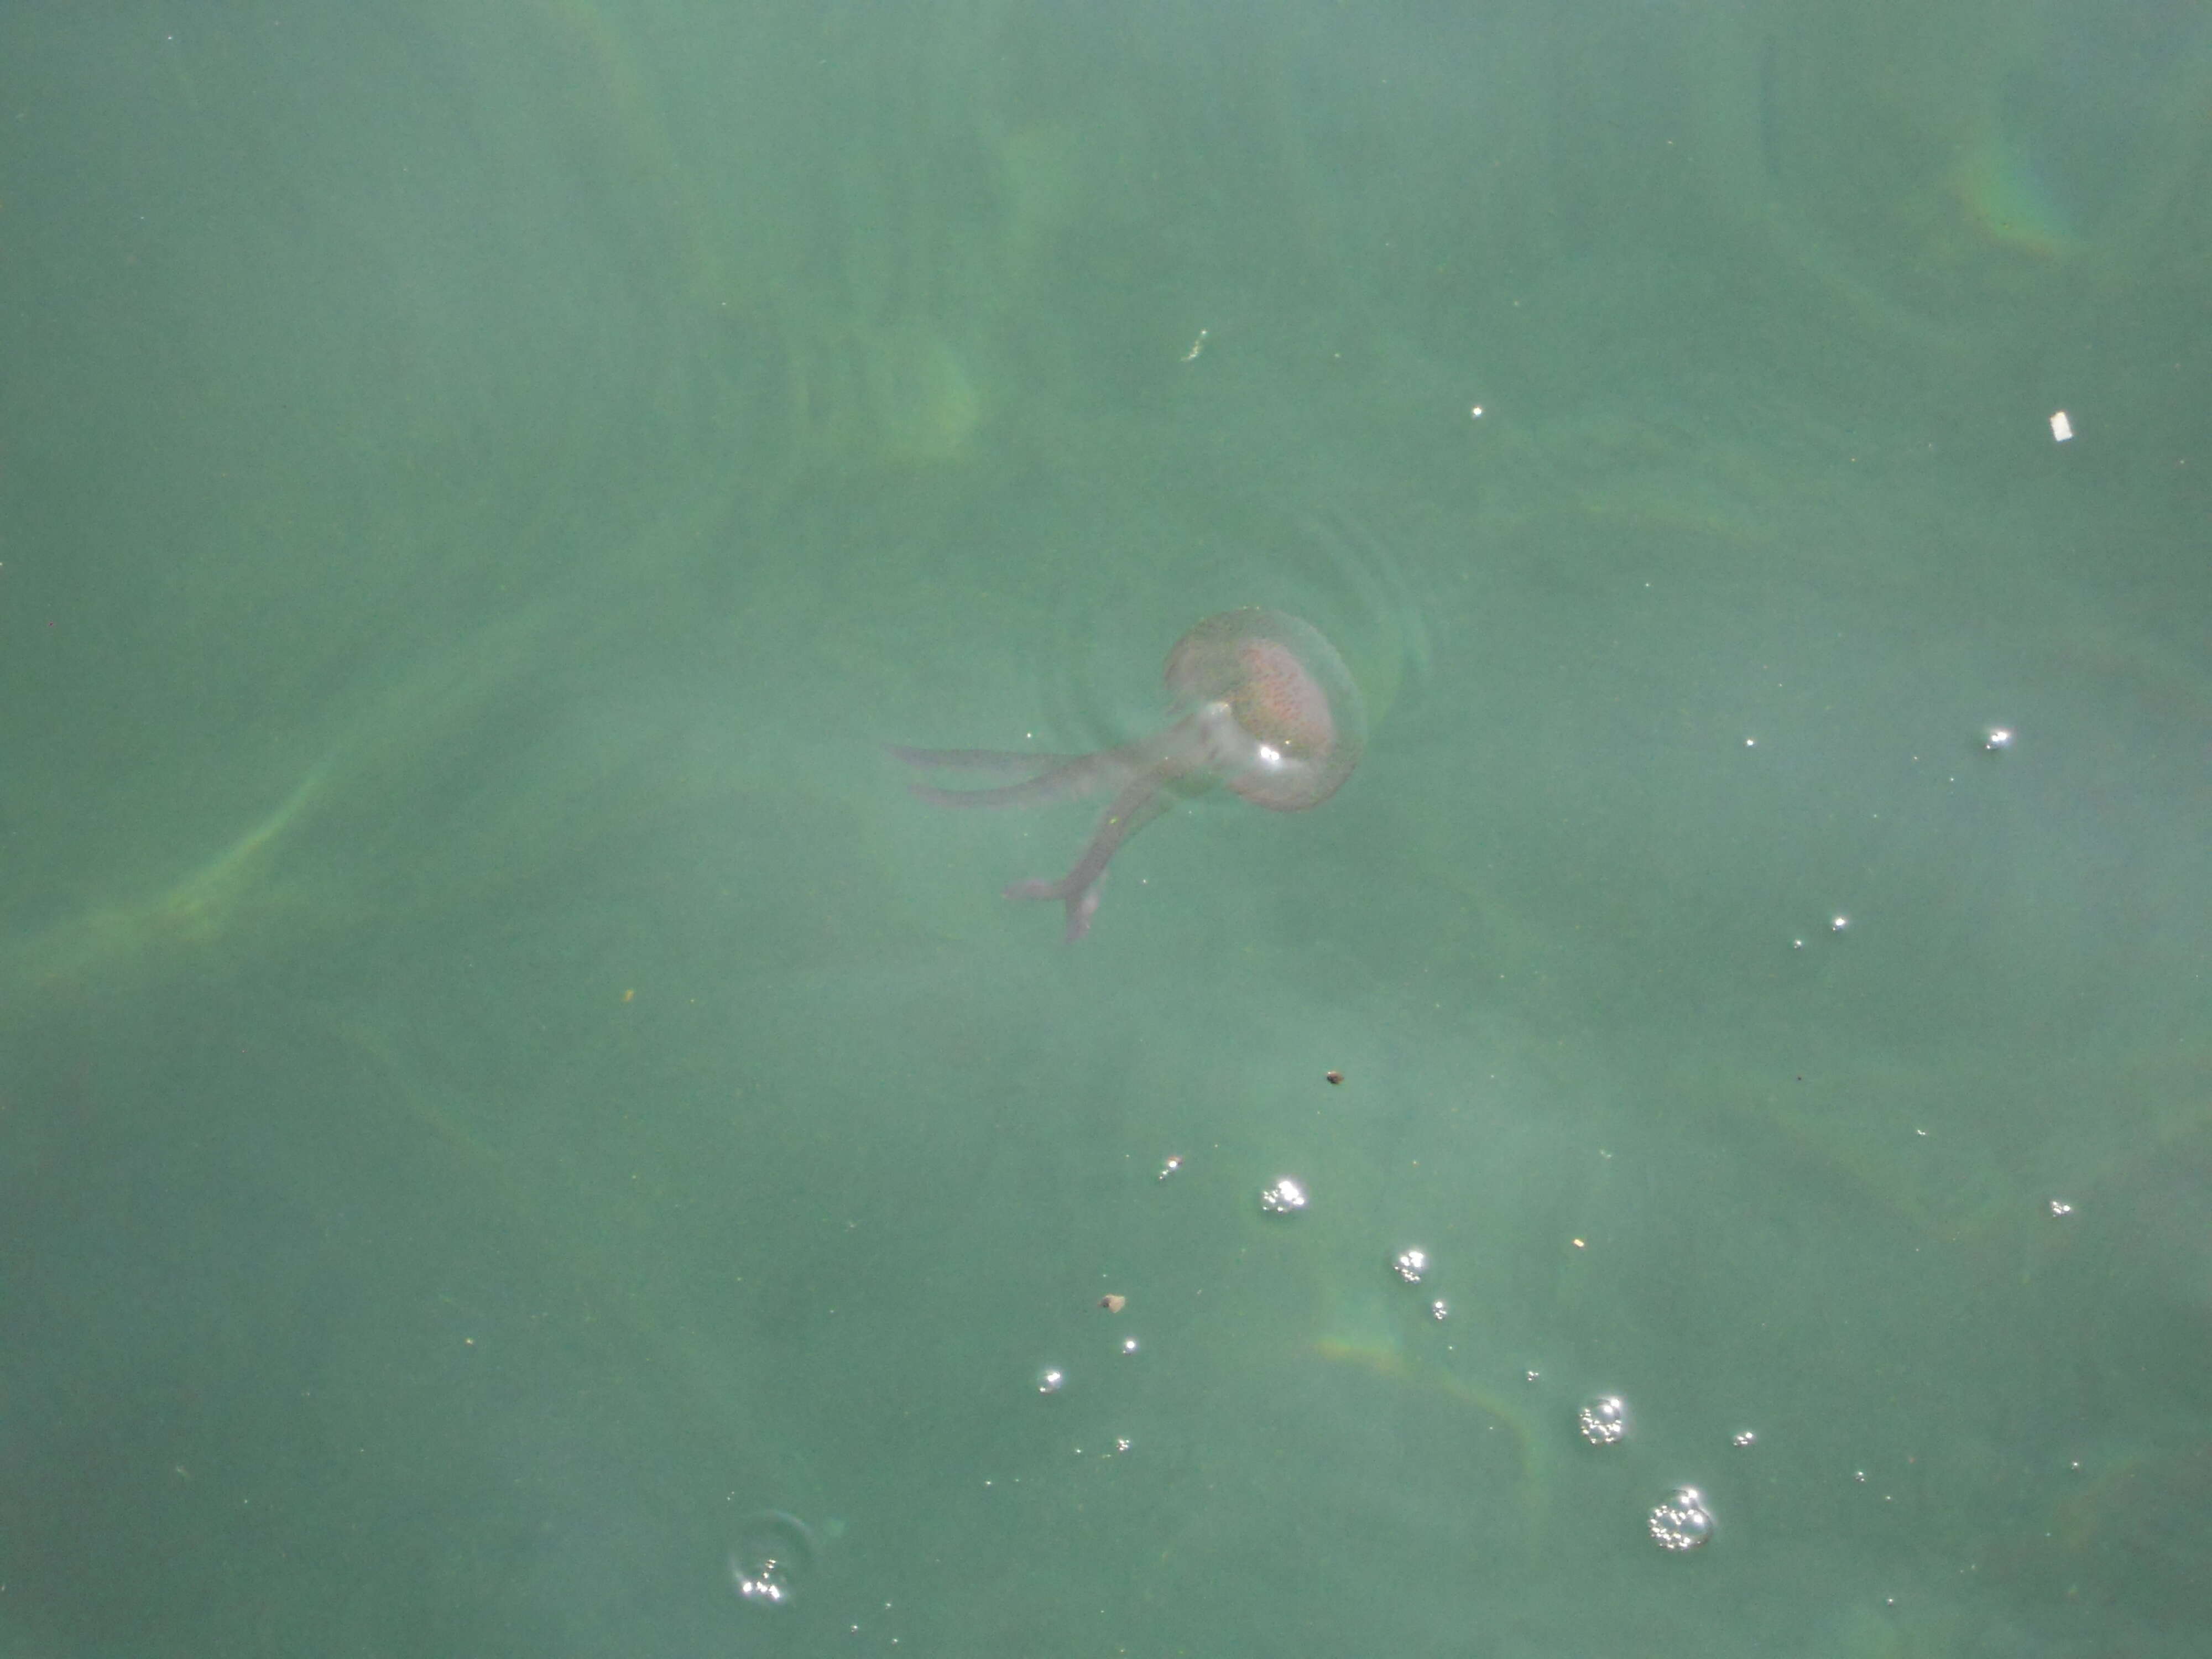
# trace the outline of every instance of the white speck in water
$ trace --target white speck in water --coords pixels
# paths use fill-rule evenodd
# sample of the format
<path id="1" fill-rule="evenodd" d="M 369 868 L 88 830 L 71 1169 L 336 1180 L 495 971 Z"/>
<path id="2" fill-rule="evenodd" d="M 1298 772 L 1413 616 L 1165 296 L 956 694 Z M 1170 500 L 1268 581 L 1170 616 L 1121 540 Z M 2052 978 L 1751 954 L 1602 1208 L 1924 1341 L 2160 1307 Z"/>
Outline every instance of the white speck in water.
<path id="1" fill-rule="evenodd" d="M 1735 1447 L 1741 1449 L 1749 1449 L 1756 1443 L 1757 1436 L 1754 1431 L 1746 1429 L 1737 1432 L 1731 1437 L 1731 1443 Z"/>
<path id="2" fill-rule="evenodd" d="M 1264 1190 L 1261 1196 L 1261 1207 L 1264 1214 L 1280 1216 L 1294 1215 L 1305 1209 L 1309 1201 L 1304 1188 L 1295 1179 L 1285 1176 Z"/>
<path id="3" fill-rule="evenodd" d="M 2073 1213 L 2075 1206 L 2069 1201 L 2055 1197 L 2047 1201 L 2049 1212 L 2054 1217 L 2064 1217 Z"/>
<path id="4" fill-rule="evenodd" d="M 1048 1396 L 1058 1394 L 1064 1389 L 1066 1380 L 1064 1373 L 1060 1368 L 1048 1366 L 1040 1370 L 1036 1377 L 1036 1390 L 1040 1395 Z"/>
<path id="5" fill-rule="evenodd" d="M 1425 1251 L 1419 1248 L 1409 1248 L 1396 1254 L 1391 1260 L 1392 1271 L 1404 1282 L 1409 1285 L 1415 1285 L 1420 1282 L 1428 1267 L 1428 1258 Z"/>
<path id="6" fill-rule="evenodd" d="M 1429 1307 L 1432 1319 L 1440 1322 L 1447 1319 L 1449 1314 L 1449 1308 L 1445 1299 L 1439 1298 L 1433 1301 Z"/>

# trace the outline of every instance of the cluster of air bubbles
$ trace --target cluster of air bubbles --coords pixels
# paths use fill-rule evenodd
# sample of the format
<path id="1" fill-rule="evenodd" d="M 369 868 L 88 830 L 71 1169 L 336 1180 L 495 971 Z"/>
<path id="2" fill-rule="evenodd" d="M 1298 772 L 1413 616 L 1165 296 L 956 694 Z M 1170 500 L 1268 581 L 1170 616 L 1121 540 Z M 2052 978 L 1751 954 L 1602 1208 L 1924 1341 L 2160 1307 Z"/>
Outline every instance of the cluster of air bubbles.
<path id="1" fill-rule="evenodd" d="M 1647 1524 L 1650 1537 L 1662 1549 L 1677 1553 L 1699 1548 L 1711 1539 L 1715 1522 L 1701 1493 L 1695 1487 L 1681 1486 L 1650 1511 Z"/>
<path id="2" fill-rule="evenodd" d="M 1993 755 L 2001 755 L 2009 750 L 2014 742 L 2015 733 L 2009 727 L 1992 726 L 1984 730 L 1982 735 L 1981 744 L 1984 752 Z"/>
<path id="3" fill-rule="evenodd" d="M 764 1510 L 748 1517 L 728 1555 L 728 1570 L 736 1595 L 749 1607 L 770 1610 L 791 1607 L 815 1565 L 818 1550 L 812 1530 L 799 1518 L 781 1510 Z"/>
<path id="4" fill-rule="evenodd" d="M 1704 1496 L 1696 1486 L 1678 1486 L 1647 1515 L 1647 1529 L 1653 1541 L 1668 1553 L 1683 1553 L 1698 1548 L 1710 1540 L 1715 1523 Z M 1593 1446 L 1607 1447 L 1620 1444 L 1630 1437 L 1633 1420 L 1627 1402 L 1618 1394 L 1600 1394 L 1587 1399 L 1577 1413 L 1577 1425 L 1583 1437 Z M 1732 1435 L 1732 1444 L 1746 1449 L 1755 1443 L 1754 1432 L 1747 1429 Z M 1533 1370 L 1525 1374 L 1532 1383 L 1539 1374 Z"/>
<path id="5" fill-rule="evenodd" d="M 1595 1396 L 1582 1406 L 1577 1414 L 1577 1424 L 1583 1438 L 1595 1446 L 1617 1445 L 1628 1436 L 1631 1422 L 1627 1403 L 1618 1395 L 1606 1395 Z"/>
<path id="6" fill-rule="evenodd" d="M 2059 1198 L 2054 1197 L 2048 1200 L 2048 1210 L 2051 1216 L 2062 1218 L 2072 1214 L 2075 1207 L 2070 1202 Z"/>
<path id="7" fill-rule="evenodd" d="M 793 1566 L 804 1556 L 811 1562 L 811 1540 L 794 1522 L 790 1540 L 774 1536 L 749 1548 L 743 1546 L 731 1556 L 731 1572 L 742 1598 L 763 1607 L 787 1605 L 791 1595 Z M 1702 1492 L 1695 1486 L 1681 1486 L 1649 1511 L 1645 1527 L 1654 1543 L 1670 1554 L 1692 1552 L 1710 1541 L 1716 1523 Z M 1583 1440 L 1595 1447 L 1616 1446 L 1630 1438 L 1633 1424 L 1628 1402 L 1617 1393 L 1590 1395 L 1577 1412 L 1576 1425 Z M 1262 1216 L 1279 1218 L 1299 1215 L 1310 1206 L 1308 1189 L 1299 1179 L 1285 1175 L 1262 1188 L 1258 1198 Z M 1386 1264 L 1393 1277 L 1406 1285 L 1421 1285 L 1435 1265 L 1427 1249 L 1409 1244 L 1388 1254 Z M 1049 1398 L 1063 1392 L 1067 1376 L 1058 1366 L 1046 1365 L 1035 1373 L 1034 1384 L 1039 1395 Z M 1130 1298 L 1117 1291 L 1101 1296 L 1098 1305 L 1113 1314 L 1121 1314 Z M 1433 1297 L 1425 1304 L 1431 1320 L 1443 1322 L 1451 1312 L 1445 1299 Z M 1747 1449 L 1756 1443 L 1756 1432 L 1747 1427 L 1729 1434 L 1731 1445 Z M 1167 1157 L 1157 1173 L 1162 1182 L 1179 1170 L 1185 1161 L 1180 1154 Z M 1833 912 L 1826 926 L 1831 934 L 1843 934 L 1851 925 L 1847 915 Z M 1118 1340 L 1118 1352 L 1134 1357 L 1140 1342 L 1133 1335 Z M 2048 1206 L 2054 1216 L 2069 1213 L 2071 1206 L 2053 1198 Z M 1990 732 L 1992 748 L 2009 741 L 2009 732 Z M 1127 1451 L 1130 1441 L 1118 1438 L 1108 1456 Z M 1540 1372 L 1533 1367 L 1523 1373 L 1531 1386 L 1540 1382 Z"/>

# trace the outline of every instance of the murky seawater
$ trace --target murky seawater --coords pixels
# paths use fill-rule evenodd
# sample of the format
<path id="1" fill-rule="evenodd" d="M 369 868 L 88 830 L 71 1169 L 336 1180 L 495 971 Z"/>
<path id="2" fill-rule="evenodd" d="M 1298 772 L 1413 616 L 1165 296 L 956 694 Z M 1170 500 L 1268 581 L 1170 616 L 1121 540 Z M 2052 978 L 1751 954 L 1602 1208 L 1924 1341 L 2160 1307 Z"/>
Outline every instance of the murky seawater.
<path id="1" fill-rule="evenodd" d="M 2206 21 L 2164 6 L 2091 30 L 2071 13 L 1638 8 L 1585 18 L 914 7 L 890 14 L 579 3 L 489 13 L 23 13 L 2 20 L 0 507 L 0 1630 L 30 1652 L 1598 1652 L 1687 1640 L 1709 1654 L 2185 1654 L 2205 1623 L 2208 1107 L 2204 591 Z M 1089 801 L 956 814 L 914 799 L 886 747 L 983 758 L 1018 793 L 1083 756 Z M 1208 684 L 1160 669 L 1195 623 L 1262 617 Z"/>

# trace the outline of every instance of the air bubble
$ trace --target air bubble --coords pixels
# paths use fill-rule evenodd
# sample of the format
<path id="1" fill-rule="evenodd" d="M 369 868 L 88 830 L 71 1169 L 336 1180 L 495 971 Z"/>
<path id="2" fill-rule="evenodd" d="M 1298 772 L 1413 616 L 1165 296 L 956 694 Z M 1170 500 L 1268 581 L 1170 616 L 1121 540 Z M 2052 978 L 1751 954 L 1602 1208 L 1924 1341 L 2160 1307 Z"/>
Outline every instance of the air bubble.
<path id="1" fill-rule="evenodd" d="M 1285 1176 L 1264 1190 L 1261 1196 L 1261 1209 L 1267 1215 L 1293 1215 L 1305 1210 L 1309 1199 L 1303 1186 L 1295 1178 Z"/>
<path id="2" fill-rule="evenodd" d="M 1064 1389 L 1066 1381 L 1064 1372 L 1057 1367 L 1046 1366 L 1038 1371 L 1036 1377 L 1036 1386 L 1039 1395 L 1048 1396 L 1058 1394 Z"/>
<path id="3" fill-rule="evenodd" d="M 1393 1257 L 1390 1265 L 1393 1271 L 1402 1281 L 1409 1285 L 1419 1284 L 1430 1263 L 1425 1251 L 1419 1248 L 1407 1248 Z"/>
<path id="4" fill-rule="evenodd" d="M 1580 1432 L 1589 1443 L 1601 1446 L 1619 1443 L 1627 1437 L 1632 1424 L 1627 1403 L 1616 1395 L 1595 1396 L 1581 1407 L 1577 1417 Z"/>
<path id="5" fill-rule="evenodd" d="M 1650 1536 L 1662 1549 L 1679 1553 L 1697 1549 L 1710 1540 L 1715 1522 L 1701 1493 L 1695 1487 L 1681 1486 L 1652 1510 L 1647 1522 Z"/>

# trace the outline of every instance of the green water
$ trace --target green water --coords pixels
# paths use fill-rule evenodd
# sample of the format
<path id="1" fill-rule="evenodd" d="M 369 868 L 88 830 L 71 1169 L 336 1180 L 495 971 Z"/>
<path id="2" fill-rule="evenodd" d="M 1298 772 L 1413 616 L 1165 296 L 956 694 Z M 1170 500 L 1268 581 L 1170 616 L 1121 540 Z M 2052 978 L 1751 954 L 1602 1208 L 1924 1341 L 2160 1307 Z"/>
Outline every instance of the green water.
<path id="1" fill-rule="evenodd" d="M 2212 1620 L 2212 1028 L 2206 1010 L 2212 213 L 2212 27 L 2190 6 L 1462 7 L 537 4 L 0 8 L 0 1651 L 9 1655 L 685 1654 L 2189 1655 Z M 882 744 L 1091 750 L 1155 728 L 1168 647 L 1202 616 L 1249 604 L 1307 617 L 1350 664 L 1372 726 L 1359 770 L 1310 813 L 1194 798 L 1122 850 L 1088 939 L 1000 890 L 1073 864 L 1096 807 L 961 814 L 913 800 Z M 731 1583 L 759 1536 L 791 1556 L 792 1606 L 749 1606 Z M 1707 1547 L 1661 1551 L 1646 1516 L 1686 1484 L 1714 1517 Z M 1602 1393 L 1628 1402 L 1626 1440 L 1585 1444 L 1576 1413 Z M 1266 1218 L 1261 1192 L 1290 1175 L 1310 1207 Z"/>

